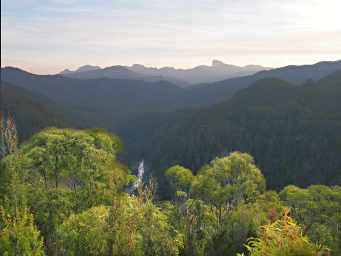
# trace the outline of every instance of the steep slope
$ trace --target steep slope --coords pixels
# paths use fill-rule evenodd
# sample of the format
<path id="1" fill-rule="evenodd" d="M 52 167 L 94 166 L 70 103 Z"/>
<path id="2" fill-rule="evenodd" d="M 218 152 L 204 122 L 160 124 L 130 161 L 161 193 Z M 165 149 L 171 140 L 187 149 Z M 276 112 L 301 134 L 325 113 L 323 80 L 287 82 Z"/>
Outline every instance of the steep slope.
<path id="1" fill-rule="evenodd" d="M 20 140 L 25 140 L 42 129 L 49 126 L 77 128 L 83 127 L 82 125 L 70 119 L 64 114 L 56 110 L 58 108 L 53 101 L 42 95 L 36 92 L 24 89 L 5 82 L 1 82 L 0 98 L 1 100 L 1 107 L 4 112 L 9 112 L 15 120 Z"/>
<path id="2" fill-rule="evenodd" d="M 91 91 L 91 87 L 101 85 L 106 89 L 105 84 L 112 88 L 112 92 L 106 91 L 104 95 L 99 89 L 93 94 L 89 94 L 87 100 L 97 100 L 92 96 L 99 94 L 106 98 L 113 96 L 126 101 L 128 96 L 134 100 L 129 103 L 134 105 L 134 101 L 142 99 L 147 95 L 149 100 L 161 102 L 163 106 L 170 102 L 171 107 L 175 107 L 206 105 L 217 103 L 225 100 L 231 97 L 238 91 L 249 86 L 256 81 L 263 78 L 271 77 L 275 77 L 294 84 L 299 85 L 309 79 L 316 81 L 341 68 L 341 61 L 334 62 L 321 62 L 313 65 L 297 66 L 292 66 L 266 71 L 259 72 L 254 75 L 230 79 L 210 84 L 205 84 L 194 86 L 185 90 L 178 90 L 174 88 L 169 92 L 171 85 L 163 81 L 156 81 L 135 80 L 136 81 L 129 80 L 125 81 L 114 79 L 72 79 L 61 75 L 47 76 L 42 76 L 31 74 L 15 68 L 3 68 L 1 76 L 3 80 L 22 86 L 39 90 L 47 95 L 52 94 L 51 98 L 56 97 L 62 93 L 64 103 L 74 102 L 81 99 L 85 92 Z M 124 84 L 128 84 L 132 87 L 142 88 L 147 87 L 145 91 L 137 89 L 135 95 L 120 95 L 124 90 Z M 87 72 L 77 72 L 73 74 L 89 74 L 90 77 L 94 74 L 106 72 L 104 68 Z M 161 95 L 160 98 L 152 98 L 154 89 L 160 92 L 156 95 Z M 157 85 L 166 87 L 164 88 L 156 88 Z M 120 73 L 122 66 L 116 71 Z M 98 104 L 103 104 L 102 99 Z M 133 71 L 125 69 L 129 73 Z M 108 72 L 112 71 L 109 67 Z M 151 91 L 149 89 L 153 87 Z"/>
<path id="3" fill-rule="evenodd" d="M 341 184 L 341 160 L 339 156 L 341 149 L 341 87 L 341 70 L 308 86 L 293 86 L 284 81 L 273 78 L 261 79 L 248 88 L 240 91 L 231 100 L 215 105 L 199 109 L 185 118 L 180 118 L 170 126 L 161 128 L 153 139 L 154 151 L 149 157 L 153 162 L 153 168 L 159 172 L 161 172 L 171 165 L 180 164 L 197 171 L 199 167 L 208 162 L 214 157 L 224 155 L 235 150 L 251 153 L 255 158 L 257 164 L 266 176 L 269 187 L 277 189 L 289 184 L 304 186 L 311 184 Z"/>
<path id="4" fill-rule="evenodd" d="M 320 62 L 313 65 L 293 66 L 289 66 L 281 68 L 269 70 L 270 71 L 262 71 L 250 76 L 239 77 L 208 84 L 202 84 L 193 86 L 189 88 L 190 92 L 189 97 L 187 101 L 196 104 L 208 104 L 217 103 L 233 96 L 238 91 L 249 86 L 256 81 L 261 79 L 274 77 L 288 82 L 298 86 L 308 80 L 316 81 L 340 69 L 341 69 L 341 59 L 340 61 L 328 62 Z"/>
<path id="5" fill-rule="evenodd" d="M 64 108 L 75 119 L 86 122 L 90 126 L 100 126 L 114 131 L 115 127 L 124 121 L 132 119 L 138 114 L 149 112 L 153 112 L 168 111 L 185 104 L 185 99 L 183 94 L 184 90 L 174 85 L 167 82 L 149 82 L 138 80 L 117 80 L 104 78 L 100 79 L 90 79 L 84 80 L 78 79 L 74 79 L 58 75 L 48 76 L 36 75 L 28 73 L 19 69 L 11 68 L 4 68 L 2 71 L 2 79 L 13 83 L 24 88 L 37 91 L 53 100 Z"/>
<path id="6" fill-rule="evenodd" d="M 173 137 L 172 133 L 185 134 L 187 139 L 198 140 L 197 128 L 203 125 L 196 120 L 212 120 L 212 125 L 208 122 L 204 123 L 204 134 L 210 134 L 211 142 L 204 143 L 207 153 L 203 154 L 203 158 L 194 157 L 191 161 L 187 160 L 193 156 L 192 141 L 185 142 L 189 150 L 175 149 L 159 157 L 159 163 L 154 163 L 156 168 L 163 167 L 167 163 L 175 162 L 180 159 L 190 167 L 196 168 L 219 152 L 228 151 L 239 145 L 244 146 L 241 150 L 252 150 L 245 146 L 248 141 L 235 141 L 220 145 L 221 141 L 226 141 L 224 130 L 232 129 L 231 134 L 235 131 L 241 132 L 241 128 L 247 130 L 234 121 L 222 119 L 222 123 L 231 124 L 234 128 L 220 127 L 218 113 L 234 113 L 234 118 L 240 114 L 237 110 L 240 110 L 247 126 L 258 114 L 261 121 L 263 116 L 278 118 L 273 111 L 281 100 L 285 100 L 282 109 L 291 104 L 290 96 L 283 97 L 287 89 L 280 93 L 274 102 L 274 109 L 270 103 L 264 106 L 253 105 L 253 101 L 267 102 L 272 99 L 265 96 L 272 94 L 271 90 L 255 86 L 245 91 L 252 92 L 253 97 L 245 97 L 242 106 L 240 94 L 246 93 L 241 88 L 250 86 L 259 75 L 250 76 L 232 79 L 199 88 L 182 89 L 166 82 L 153 83 L 144 81 L 133 80 L 89 79 L 85 80 L 73 79 L 58 75 L 52 76 L 43 76 L 31 74 L 15 68 L 3 68 L 2 73 L 2 79 L 31 90 L 35 90 L 56 102 L 60 106 L 64 106 L 61 110 L 73 118 L 90 126 L 103 127 L 119 135 L 123 140 L 126 149 L 139 157 L 156 148 L 150 142 L 156 131 L 161 130 L 161 135 Z M 296 100 L 297 95 L 302 95 L 301 89 L 307 94 L 303 97 L 303 102 L 311 102 L 313 96 L 319 104 L 310 104 L 307 110 L 319 113 L 323 110 L 327 115 L 321 114 L 321 121 L 332 111 L 325 108 L 334 103 L 334 112 L 339 114 L 338 101 L 334 100 L 323 102 L 325 92 L 327 98 L 332 96 L 331 90 L 335 90 L 337 95 L 338 85 L 328 90 L 316 91 L 319 83 L 324 85 L 339 80 L 327 78 L 324 80 L 308 83 L 303 87 L 291 86 L 289 92 L 295 105 L 302 106 Z M 340 65 L 340 62 L 319 63 L 310 67 L 312 69 L 321 70 L 312 76 L 315 80 Z M 202 105 L 224 101 L 236 94 L 229 104 L 224 103 L 223 106 L 231 106 L 224 110 L 219 108 L 209 111 Z M 303 81 L 313 78 L 304 72 L 300 79 Z M 217 142 L 216 134 L 218 127 L 223 139 Z M 198 109 L 172 111 L 180 109 L 201 105 Z M 177 138 L 165 144 L 173 147 L 174 142 L 183 141 Z M 254 126 L 262 132 L 263 127 L 255 121 Z M 308 96 L 308 88 L 312 87 L 316 90 L 309 89 L 314 95 Z M 301 68 L 296 66 L 294 74 L 298 74 Z M 248 107 L 259 111 L 254 113 L 250 110 L 244 110 Z M 236 133 L 244 139 L 252 135 L 245 135 Z M 174 129 L 174 123 L 180 127 L 178 131 Z M 172 156 L 173 152 L 178 152 L 179 156 Z M 194 136 L 187 132 L 193 129 Z M 252 149 L 253 155 L 258 156 L 256 151 Z M 263 126 L 268 127 L 268 123 L 264 121 Z M 259 137 L 260 132 L 251 136 Z M 274 182 L 270 182 L 271 186 L 277 186 Z M 272 71 L 268 71 L 267 75 L 271 75 Z M 311 119 L 318 120 L 315 115 Z M 302 70 L 308 70 L 305 65 Z M 293 109 L 287 109 L 284 111 L 293 111 Z M 330 75 L 337 77 L 337 73 Z M 237 100 L 234 106 L 230 105 Z M 200 114 L 192 115 L 198 111 Z M 194 118 L 193 122 L 187 120 Z M 154 144 L 159 144 L 158 139 Z M 196 149 L 200 150 L 201 144 Z M 164 150 L 157 150 L 164 153 Z M 165 140 L 160 139 L 160 143 Z M 307 101 L 304 97 L 308 97 Z M 305 104 L 302 108 L 306 108 Z M 127 157 L 127 161 L 131 160 Z"/>

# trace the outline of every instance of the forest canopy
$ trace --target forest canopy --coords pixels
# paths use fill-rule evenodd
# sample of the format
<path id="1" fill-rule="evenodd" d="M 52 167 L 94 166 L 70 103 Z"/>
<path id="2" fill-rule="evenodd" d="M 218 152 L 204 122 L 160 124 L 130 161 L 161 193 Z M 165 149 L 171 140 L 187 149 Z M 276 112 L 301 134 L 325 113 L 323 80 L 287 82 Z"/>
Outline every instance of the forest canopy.
<path id="1" fill-rule="evenodd" d="M 46 128 L 17 147 L 14 121 L 2 121 L 2 146 L 6 155 L 1 161 L 1 191 L 0 254 L 5 255 L 237 255 L 238 253 L 248 255 L 263 255 L 266 246 L 275 252 L 276 244 L 282 244 L 287 250 L 280 250 L 283 255 L 299 255 L 292 252 L 307 253 L 303 255 L 329 255 L 339 255 L 341 242 L 338 225 L 341 219 L 341 187 L 313 186 L 302 188 L 288 186 L 278 193 L 266 190 L 265 179 L 260 169 L 258 169 L 252 156 L 246 153 L 232 152 L 223 157 L 217 158 L 206 164 L 195 174 L 190 170 L 178 165 L 172 167 L 165 171 L 166 177 L 172 188 L 172 195 L 169 201 L 161 201 L 157 199 L 155 180 L 144 177 L 144 182 L 139 185 L 137 190 L 130 193 L 124 191 L 136 181 L 133 174 L 127 167 L 117 161 L 116 154 L 123 148 L 118 137 L 102 129 L 75 130 L 71 129 Z M 288 233 L 296 243 L 288 243 Z"/>

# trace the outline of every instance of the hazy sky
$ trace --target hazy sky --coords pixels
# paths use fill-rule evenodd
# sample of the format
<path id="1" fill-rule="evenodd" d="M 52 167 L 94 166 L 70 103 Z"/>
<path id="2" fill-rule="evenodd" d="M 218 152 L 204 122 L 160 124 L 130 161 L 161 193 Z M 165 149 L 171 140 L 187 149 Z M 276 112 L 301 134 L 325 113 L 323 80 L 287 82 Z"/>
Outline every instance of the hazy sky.
<path id="1" fill-rule="evenodd" d="M 36 73 L 57 73 L 65 68 L 74 69 L 80 65 L 89 64 L 103 66 L 141 64 L 152 66 L 192 67 L 201 64 L 210 64 L 212 59 L 218 59 L 227 63 L 239 65 L 255 64 L 276 67 L 292 64 L 309 64 L 324 60 L 341 60 L 341 0 L 1 0 L 1 65 L 17 66 Z"/>

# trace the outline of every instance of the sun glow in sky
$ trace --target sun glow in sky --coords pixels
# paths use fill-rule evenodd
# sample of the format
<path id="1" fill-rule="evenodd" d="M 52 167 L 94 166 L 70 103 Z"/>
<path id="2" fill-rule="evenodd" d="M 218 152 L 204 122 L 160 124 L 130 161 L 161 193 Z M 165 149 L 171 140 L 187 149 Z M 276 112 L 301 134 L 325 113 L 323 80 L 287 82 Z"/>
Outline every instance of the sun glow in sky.
<path id="1" fill-rule="evenodd" d="M 212 59 L 218 59 L 227 63 L 238 65 L 257 64 L 273 67 L 277 67 L 292 64 L 310 64 L 320 61 L 341 59 L 341 0 L 178 0 L 8 0 L 1 0 L 1 66 L 16 66 L 35 73 L 56 73 L 66 68 L 72 69 L 85 64 L 89 64 L 103 66 L 141 64 L 149 66 L 172 66 L 185 68 L 210 63 Z"/>

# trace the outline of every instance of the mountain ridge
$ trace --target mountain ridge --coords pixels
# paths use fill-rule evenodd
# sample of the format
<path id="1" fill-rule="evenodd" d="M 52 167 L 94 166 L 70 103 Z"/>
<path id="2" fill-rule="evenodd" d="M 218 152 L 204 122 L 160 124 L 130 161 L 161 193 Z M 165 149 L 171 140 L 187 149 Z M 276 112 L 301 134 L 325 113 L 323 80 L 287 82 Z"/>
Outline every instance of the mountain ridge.
<path id="1" fill-rule="evenodd" d="M 80 67 L 74 71 L 66 69 L 58 74 L 80 79 L 98 78 L 105 77 L 116 79 L 141 79 L 147 81 L 158 81 L 162 80 L 169 81 L 181 87 L 186 87 L 192 84 L 208 82 L 214 82 L 230 78 L 253 74 L 262 70 L 269 70 L 270 68 L 257 65 L 235 66 L 237 65 L 226 64 L 220 60 L 213 59 L 211 65 L 201 65 L 186 69 L 180 69 L 173 67 L 162 67 L 158 68 L 145 66 L 141 64 L 134 64 L 130 66 L 117 65 L 103 68 L 98 66 L 86 65 Z"/>
<path id="2" fill-rule="evenodd" d="M 308 86 L 299 86 L 274 78 L 264 78 L 239 91 L 231 98 L 216 104 L 201 107 L 188 113 L 183 114 L 157 129 L 152 140 L 154 153 L 145 157 L 153 162 L 153 168 L 160 171 L 165 170 L 169 167 L 178 164 L 197 172 L 201 166 L 218 156 L 222 156 L 234 151 L 247 152 L 253 155 L 257 161 L 257 165 L 263 170 L 271 189 L 279 189 L 288 184 L 294 184 L 300 186 L 306 186 L 310 184 L 323 184 L 332 185 L 340 182 L 341 176 L 338 171 L 341 166 L 341 161 L 337 156 L 341 149 L 341 138 L 339 132 L 341 128 L 341 103 L 339 99 L 341 95 L 341 68 Z"/>
<path id="3" fill-rule="evenodd" d="M 229 64 L 225 64 L 224 62 L 214 59 L 210 66 L 206 65 L 201 65 L 186 69 L 179 69 L 172 67 L 162 67 L 158 68 L 152 67 L 147 67 L 143 65 L 139 64 L 134 64 L 128 68 L 133 71 L 141 73 L 148 75 L 160 75 L 172 77 L 185 81 L 191 84 L 203 83 L 208 82 L 213 82 L 239 76 L 253 74 L 262 70 L 267 70 L 272 69 L 267 67 L 263 67 L 259 65 L 247 65 L 243 67 Z"/>

